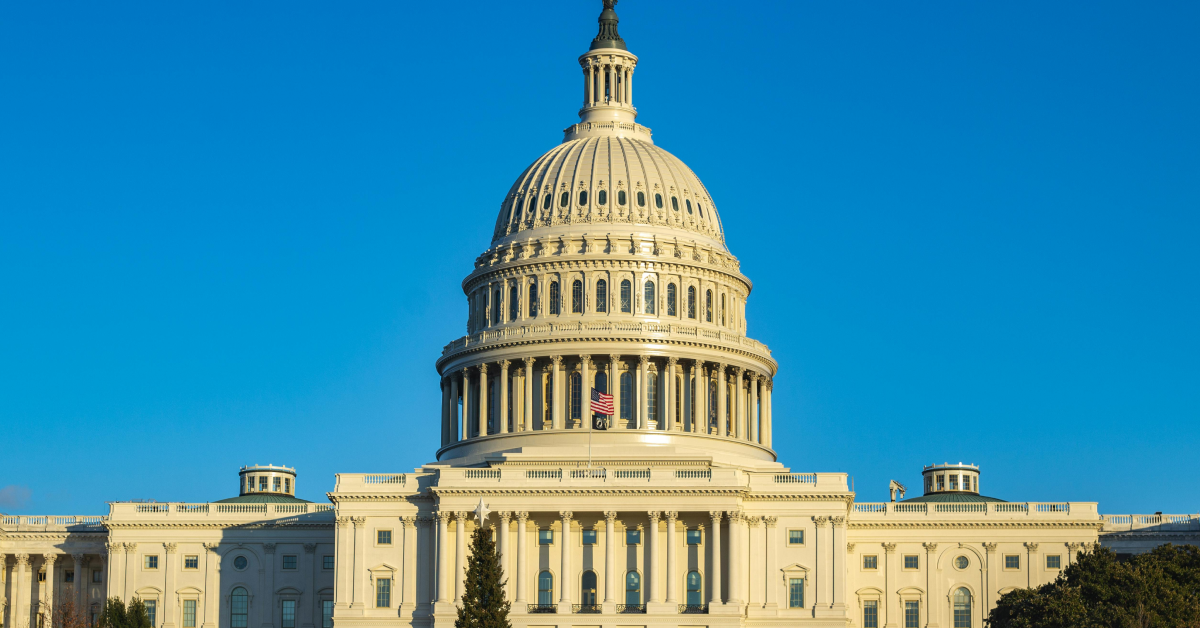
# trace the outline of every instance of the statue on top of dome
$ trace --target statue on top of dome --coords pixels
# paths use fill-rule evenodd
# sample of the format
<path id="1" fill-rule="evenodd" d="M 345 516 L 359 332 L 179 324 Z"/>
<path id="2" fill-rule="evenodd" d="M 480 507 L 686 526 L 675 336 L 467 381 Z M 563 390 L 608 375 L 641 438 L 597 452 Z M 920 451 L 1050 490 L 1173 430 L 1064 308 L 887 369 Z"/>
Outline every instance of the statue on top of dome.
<path id="1" fill-rule="evenodd" d="M 590 46 L 590 50 L 601 48 L 615 48 L 623 50 L 627 49 L 624 41 L 618 33 L 618 24 L 619 20 L 615 11 L 616 0 L 603 0 L 603 9 L 598 19 L 599 25 L 599 31 Z"/>

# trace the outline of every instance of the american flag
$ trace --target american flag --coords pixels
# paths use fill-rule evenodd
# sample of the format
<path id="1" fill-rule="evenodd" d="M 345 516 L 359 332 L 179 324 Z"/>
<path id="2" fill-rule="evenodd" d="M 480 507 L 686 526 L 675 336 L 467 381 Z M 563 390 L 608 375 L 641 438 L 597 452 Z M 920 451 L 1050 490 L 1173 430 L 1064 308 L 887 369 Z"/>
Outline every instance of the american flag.
<path id="1" fill-rule="evenodd" d="M 613 396 L 599 392 L 594 386 L 591 390 L 591 411 L 597 414 L 604 415 L 614 415 Z"/>

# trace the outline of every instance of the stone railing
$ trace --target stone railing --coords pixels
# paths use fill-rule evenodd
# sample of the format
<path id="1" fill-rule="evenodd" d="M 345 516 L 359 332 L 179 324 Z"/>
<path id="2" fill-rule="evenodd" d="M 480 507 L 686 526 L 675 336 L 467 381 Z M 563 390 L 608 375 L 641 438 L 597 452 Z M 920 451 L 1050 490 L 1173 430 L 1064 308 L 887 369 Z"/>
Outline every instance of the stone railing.
<path id="1" fill-rule="evenodd" d="M 241 522 L 249 520 L 265 520 L 285 518 L 295 518 L 301 521 L 332 521 L 333 506 L 329 504 L 307 503 L 282 504 L 276 503 L 128 503 L 120 502 L 110 504 L 110 514 L 106 519 L 110 524 L 129 523 L 153 520 L 176 520 L 183 522 L 190 520 L 212 518 L 226 519 Z"/>
<path id="2" fill-rule="evenodd" d="M 102 516 L 65 516 L 31 515 L 5 515 L 0 517 L 0 530 L 11 531 L 76 530 L 80 531 L 95 530 L 99 531 L 104 529 L 103 525 L 108 517 Z"/>
<path id="3" fill-rule="evenodd" d="M 768 493 L 847 493 L 846 474 L 804 474 L 748 473 L 734 468 L 690 468 L 656 464 L 648 461 L 644 466 L 634 464 L 585 467 L 565 466 L 501 466 L 485 468 L 442 468 L 437 470 L 438 477 L 436 484 L 438 488 L 498 487 L 507 488 L 592 487 L 648 488 L 652 489 L 681 487 L 720 490 L 750 490 Z M 776 480 L 778 475 L 790 479 Z"/>
<path id="4" fill-rule="evenodd" d="M 551 322 L 509 326 L 491 330 L 486 330 L 458 338 L 445 346 L 442 354 L 443 358 L 467 349 L 513 341 L 546 338 L 590 338 L 598 335 L 605 336 L 645 338 L 711 342 L 728 348 L 746 351 L 770 360 L 771 351 L 765 344 L 746 336 L 704 326 L 646 322 L 575 321 L 571 322 Z"/>
<path id="5" fill-rule="evenodd" d="M 334 492 L 369 493 L 395 493 L 399 492 L 410 493 L 418 490 L 421 473 L 340 473 L 335 475 L 335 485 Z"/>
<path id="6" fill-rule="evenodd" d="M 1063 502 L 1053 503 L 1031 502 L 1014 503 L 1002 502 L 929 502 L 910 503 L 902 502 L 882 502 L 878 503 L 854 503 L 851 516 L 852 520 L 875 520 L 883 518 L 912 519 L 931 517 L 964 517 L 979 516 L 1001 519 L 1045 518 L 1099 521 L 1096 502 Z"/>
<path id="7" fill-rule="evenodd" d="M 1139 531 L 1153 532 L 1160 531 L 1200 531 L 1200 514 L 1185 515 L 1157 514 L 1102 515 L 1103 525 L 1102 532 L 1116 532 Z"/>

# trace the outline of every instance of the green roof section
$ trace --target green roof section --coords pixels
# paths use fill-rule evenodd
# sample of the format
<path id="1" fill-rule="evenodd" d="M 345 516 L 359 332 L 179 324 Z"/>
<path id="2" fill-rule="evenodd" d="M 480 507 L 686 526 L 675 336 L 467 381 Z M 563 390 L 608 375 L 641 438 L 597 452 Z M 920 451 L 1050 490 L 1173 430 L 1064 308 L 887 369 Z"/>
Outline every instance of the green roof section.
<path id="1" fill-rule="evenodd" d="M 1007 503 L 1006 500 L 981 495 L 971 492 L 951 492 L 950 491 L 933 493 L 902 501 L 902 503 L 981 503 L 992 502 Z"/>
<path id="2" fill-rule="evenodd" d="M 219 500 L 213 503 L 265 503 L 288 504 L 313 503 L 308 501 L 291 496 L 279 494 L 270 494 L 261 493 L 255 494 L 243 495 L 236 497 Z"/>

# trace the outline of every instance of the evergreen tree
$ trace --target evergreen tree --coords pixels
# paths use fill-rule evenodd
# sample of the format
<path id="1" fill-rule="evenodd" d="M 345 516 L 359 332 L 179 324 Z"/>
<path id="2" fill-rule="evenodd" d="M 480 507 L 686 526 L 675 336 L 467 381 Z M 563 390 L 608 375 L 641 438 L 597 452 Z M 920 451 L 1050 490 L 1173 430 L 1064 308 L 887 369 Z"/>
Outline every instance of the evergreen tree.
<path id="1" fill-rule="evenodd" d="M 458 610 L 455 628 L 511 628 L 508 616 L 510 604 L 506 599 L 504 588 L 506 582 L 495 543 L 492 541 L 490 529 L 480 526 L 473 532 L 467 568 L 462 604 Z"/>
<path id="2" fill-rule="evenodd" d="M 126 628 L 153 628 L 150 622 L 148 611 L 143 601 L 139 597 L 134 597 L 127 608 L 126 617 Z"/>
<path id="3" fill-rule="evenodd" d="M 128 628 L 127 611 L 124 603 L 119 597 L 111 597 L 106 600 L 104 607 L 99 618 L 98 628 Z"/>

